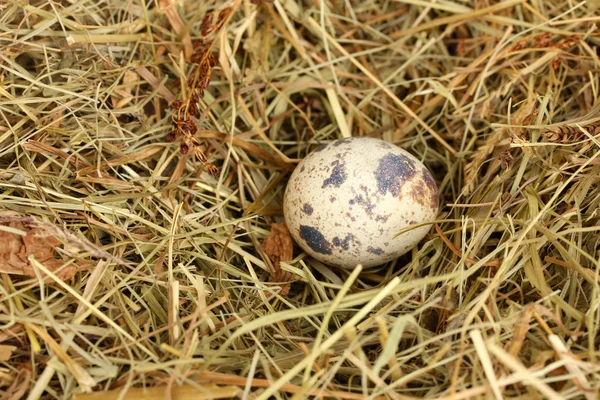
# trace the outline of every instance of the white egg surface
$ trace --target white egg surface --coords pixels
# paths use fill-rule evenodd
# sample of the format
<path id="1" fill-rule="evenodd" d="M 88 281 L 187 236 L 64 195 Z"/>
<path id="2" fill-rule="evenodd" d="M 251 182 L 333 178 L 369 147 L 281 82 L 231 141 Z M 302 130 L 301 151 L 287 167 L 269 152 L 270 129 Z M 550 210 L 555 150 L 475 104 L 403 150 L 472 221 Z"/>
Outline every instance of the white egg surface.
<path id="1" fill-rule="evenodd" d="M 430 230 L 430 224 L 410 230 L 395 238 L 401 229 L 408 226 L 434 220 L 438 211 L 438 188 L 429 171 L 418 159 L 406 151 L 390 143 L 374 138 L 354 137 L 334 141 L 318 148 L 301 161 L 292 174 L 286 189 L 284 199 L 284 214 L 286 223 L 293 237 L 303 250 L 315 258 L 329 265 L 348 268 L 361 264 L 365 267 L 375 266 L 397 258 L 415 246 Z"/>

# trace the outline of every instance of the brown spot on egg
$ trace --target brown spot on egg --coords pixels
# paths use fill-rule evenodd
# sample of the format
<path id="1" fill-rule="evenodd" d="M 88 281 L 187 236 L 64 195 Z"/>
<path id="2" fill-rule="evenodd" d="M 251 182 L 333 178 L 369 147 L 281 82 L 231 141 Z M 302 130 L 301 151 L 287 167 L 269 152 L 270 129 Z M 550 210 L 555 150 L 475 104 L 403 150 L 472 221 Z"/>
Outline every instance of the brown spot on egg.
<path id="1" fill-rule="evenodd" d="M 312 215 L 313 211 L 314 211 L 312 206 L 310 204 L 306 203 L 305 203 L 303 205 L 302 211 L 303 209 L 304 213 L 308 215 Z"/>
<path id="2" fill-rule="evenodd" d="M 382 149 L 385 150 L 391 150 L 396 148 L 396 146 L 390 143 L 384 141 L 380 141 L 382 142 L 377 143 L 377 146 Z"/>
<path id="3" fill-rule="evenodd" d="M 384 195 L 389 191 L 394 196 L 398 196 L 405 182 L 412 179 L 416 173 L 416 168 L 414 162 L 408 157 L 401 154 L 388 153 L 380 159 L 379 165 L 375 172 L 375 176 L 379 192 Z"/>
<path id="4" fill-rule="evenodd" d="M 424 204 L 428 199 L 426 195 L 424 187 L 419 184 L 421 182 L 416 182 L 416 183 L 412 188 L 411 192 L 411 196 L 414 202 L 418 204 Z"/>
<path id="5" fill-rule="evenodd" d="M 437 209 L 439 205 L 439 191 L 437 185 L 434 180 L 430 173 L 427 169 L 423 169 L 422 174 L 422 178 L 426 186 L 429 190 L 429 196 L 430 206 L 435 209 Z"/>
<path id="6" fill-rule="evenodd" d="M 332 253 L 331 245 L 325 238 L 319 230 L 310 226 L 300 225 L 300 236 L 307 244 L 311 249 L 317 253 L 331 255 Z"/>

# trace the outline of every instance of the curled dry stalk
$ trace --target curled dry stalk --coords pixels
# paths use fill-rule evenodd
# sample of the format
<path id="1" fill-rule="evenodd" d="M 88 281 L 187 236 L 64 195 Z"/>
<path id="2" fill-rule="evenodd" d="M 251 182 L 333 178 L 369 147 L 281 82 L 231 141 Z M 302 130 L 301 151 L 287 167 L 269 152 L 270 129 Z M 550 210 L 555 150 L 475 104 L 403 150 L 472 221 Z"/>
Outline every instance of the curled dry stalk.
<path id="1" fill-rule="evenodd" d="M 173 126 L 171 133 L 167 137 L 168 141 L 180 140 L 180 151 L 184 156 L 191 150 L 195 156 L 208 170 L 214 176 L 218 176 L 219 170 L 216 166 L 208 161 L 208 157 L 202 148 L 202 142 L 194 136 L 197 131 L 197 119 L 199 115 L 200 98 L 204 96 L 204 92 L 210 83 L 212 75 L 212 70 L 216 65 L 216 60 L 212 52 L 219 32 L 225 27 L 240 3 L 235 2 L 220 10 L 208 12 L 203 19 L 201 29 L 202 39 L 193 42 L 193 48 L 194 52 L 190 60 L 194 65 L 186 83 L 189 90 L 181 93 L 180 99 L 174 101 L 169 105 L 173 112 L 171 117 Z"/>

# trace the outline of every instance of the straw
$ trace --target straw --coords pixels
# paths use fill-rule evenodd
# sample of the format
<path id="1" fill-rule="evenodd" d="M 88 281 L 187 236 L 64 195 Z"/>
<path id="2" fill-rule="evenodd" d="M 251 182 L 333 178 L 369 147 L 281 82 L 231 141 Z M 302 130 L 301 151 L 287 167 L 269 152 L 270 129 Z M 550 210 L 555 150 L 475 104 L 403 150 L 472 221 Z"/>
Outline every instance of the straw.
<path id="1" fill-rule="evenodd" d="M 600 227 L 600 92 L 597 24 L 598 2 L 499 0 L 468 2 L 455 0 L 339 1 L 244 0 L 191 2 L 170 0 L 121 2 L 12 0 L 0 2 L 0 399 L 155 399 L 218 398 L 269 399 L 333 398 L 346 399 L 595 398 L 600 390 Z M 340 270 L 313 259 L 292 244 L 282 216 L 285 184 L 298 162 L 323 143 L 351 136 L 379 137 L 411 152 L 429 168 L 440 189 L 440 210 L 427 236 L 409 253 L 387 264 L 368 269 Z"/>

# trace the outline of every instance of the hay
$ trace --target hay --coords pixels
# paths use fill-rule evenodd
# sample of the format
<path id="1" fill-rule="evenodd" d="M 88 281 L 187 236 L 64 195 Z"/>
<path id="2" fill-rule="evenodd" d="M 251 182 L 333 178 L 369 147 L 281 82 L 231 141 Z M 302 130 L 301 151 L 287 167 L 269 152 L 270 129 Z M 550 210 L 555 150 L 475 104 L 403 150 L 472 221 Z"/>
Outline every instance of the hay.
<path id="1" fill-rule="evenodd" d="M 13 255 L 30 276 L 0 273 L 0 399 L 230 398 L 263 399 L 337 398 L 342 399 L 595 398 L 600 390 L 600 212 L 600 71 L 597 1 L 432 1 L 414 0 L 351 2 L 241 1 L 17 1 L 0 1 L 0 234 L 4 266 Z M 288 243 L 284 237 L 271 238 L 272 224 L 282 223 L 282 192 L 292 167 L 318 145 L 337 138 L 364 135 L 392 141 L 422 159 L 439 182 L 443 208 L 429 236 L 408 255 L 373 270 L 338 271 L 276 244 Z M 31 248 L 44 248 L 43 258 Z"/>

